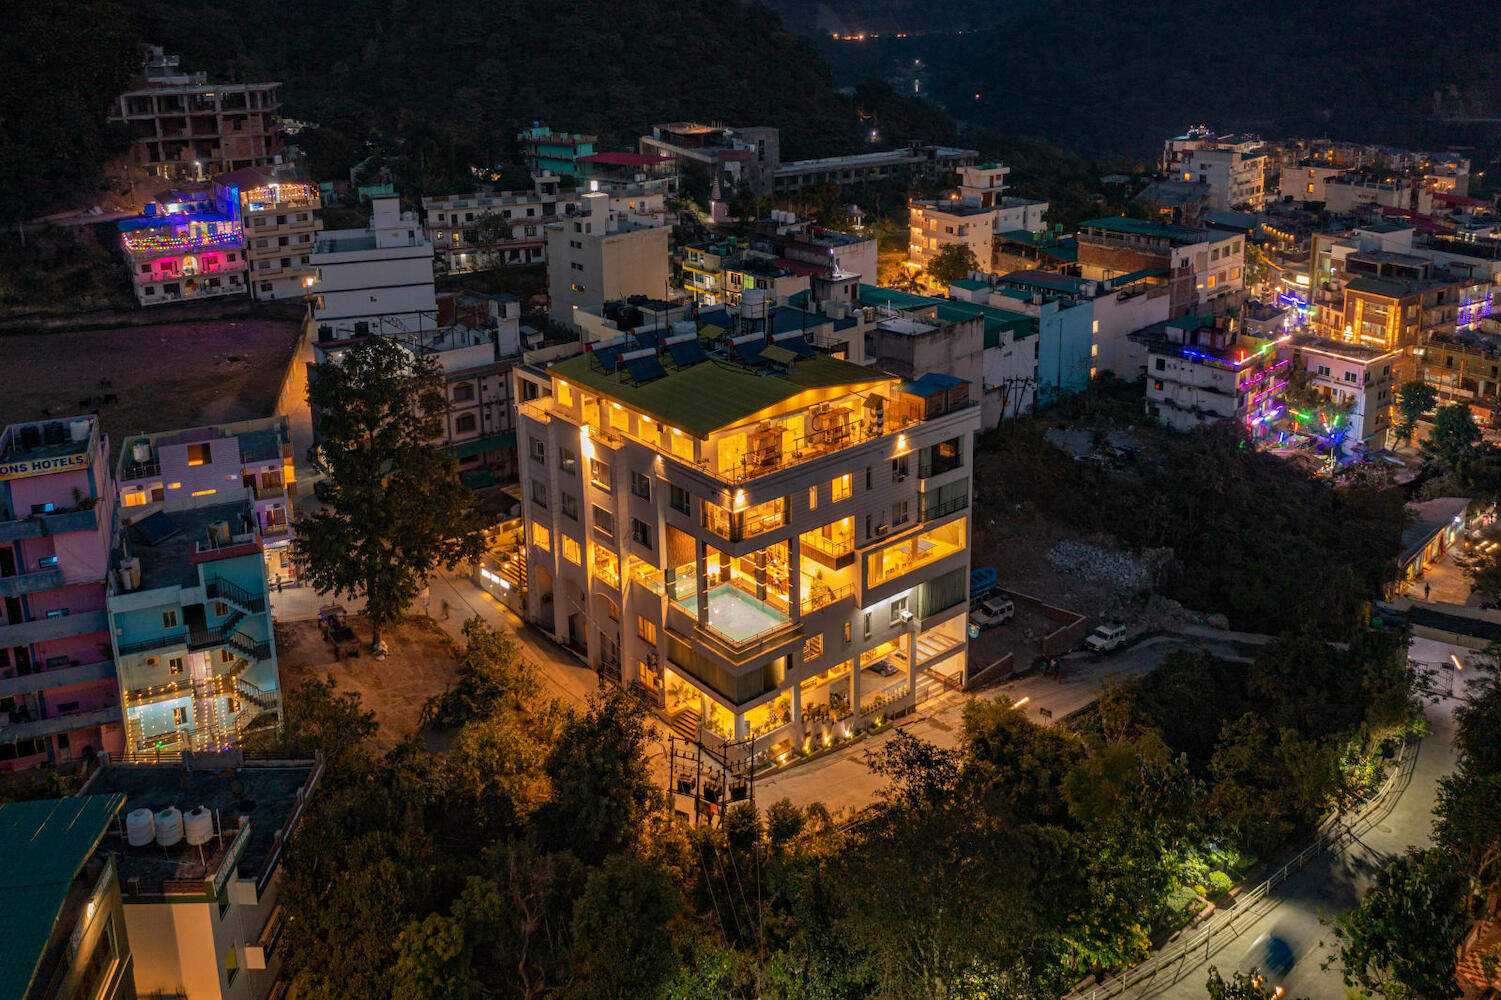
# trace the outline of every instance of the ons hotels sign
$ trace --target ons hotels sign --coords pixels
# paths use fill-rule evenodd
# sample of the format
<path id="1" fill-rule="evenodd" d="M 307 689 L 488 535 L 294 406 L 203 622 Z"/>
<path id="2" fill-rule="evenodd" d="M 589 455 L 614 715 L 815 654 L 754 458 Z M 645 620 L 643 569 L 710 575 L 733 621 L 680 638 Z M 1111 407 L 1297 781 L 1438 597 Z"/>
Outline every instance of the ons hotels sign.
<path id="1" fill-rule="evenodd" d="M 0 462 L 0 481 L 11 480 L 85 469 L 88 465 L 88 455 L 84 453 L 37 459 L 9 462 Z"/>

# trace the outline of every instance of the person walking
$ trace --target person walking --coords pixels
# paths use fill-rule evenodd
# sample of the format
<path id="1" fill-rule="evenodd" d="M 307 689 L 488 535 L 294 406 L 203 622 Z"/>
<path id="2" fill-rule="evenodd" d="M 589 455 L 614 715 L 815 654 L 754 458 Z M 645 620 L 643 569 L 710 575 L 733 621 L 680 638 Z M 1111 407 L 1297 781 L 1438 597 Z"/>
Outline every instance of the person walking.
<path id="1" fill-rule="evenodd" d="M 449 602 L 444 598 L 441 603 L 442 620 L 448 621 L 450 614 Z"/>
<path id="2" fill-rule="evenodd" d="M 1431 582 L 1425 582 L 1424 589 L 1424 598 L 1426 602 L 1428 600 L 1431 592 Z"/>

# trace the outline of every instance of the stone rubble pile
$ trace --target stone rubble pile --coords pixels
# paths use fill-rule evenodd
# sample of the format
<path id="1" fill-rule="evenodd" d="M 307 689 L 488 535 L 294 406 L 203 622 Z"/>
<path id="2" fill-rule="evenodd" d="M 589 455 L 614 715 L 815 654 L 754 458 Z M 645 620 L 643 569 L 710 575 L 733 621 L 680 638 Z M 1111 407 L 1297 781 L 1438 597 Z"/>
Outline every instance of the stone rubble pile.
<path id="1" fill-rule="evenodd" d="M 1151 574 L 1148 566 L 1129 555 L 1070 540 L 1060 540 L 1048 552 L 1046 558 L 1051 565 L 1060 570 L 1093 579 L 1106 580 L 1123 589 L 1143 588 L 1151 583 Z"/>

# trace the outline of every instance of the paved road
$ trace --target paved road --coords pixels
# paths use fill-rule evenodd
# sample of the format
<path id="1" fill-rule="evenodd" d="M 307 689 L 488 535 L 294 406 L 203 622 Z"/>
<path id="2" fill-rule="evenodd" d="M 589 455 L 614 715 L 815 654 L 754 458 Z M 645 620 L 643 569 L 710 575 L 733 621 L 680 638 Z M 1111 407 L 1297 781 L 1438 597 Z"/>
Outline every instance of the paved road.
<path id="1" fill-rule="evenodd" d="M 1322 1000 L 1346 995 L 1337 963 L 1327 971 L 1320 967 L 1330 956 L 1333 937 L 1321 920 L 1353 910 L 1385 861 L 1411 847 L 1429 845 L 1438 780 L 1454 766 L 1452 711 L 1459 701 L 1451 697 L 1426 710 L 1432 729 L 1418 746 L 1411 772 L 1392 797 L 1374 813 L 1353 824 L 1355 838 L 1336 853 L 1319 856 L 1277 888 L 1265 901 L 1254 905 L 1222 935 L 1213 935 L 1210 956 L 1196 952 L 1182 963 L 1165 969 L 1150 981 L 1128 991 L 1123 996 L 1169 1000 L 1203 1000 L 1209 965 L 1217 966 L 1223 972 L 1250 964 L 1245 956 L 1263 934 L 1281 938 L 1290 945 L 1296 960 L 1288 974 L 1276 982 L 1285 987 L 1287 996 Z"/>
<path id="2" fill-rule="evenodd" d="M 1038 674 L 991 687 L 973 695 L 948 692 L 919 706 L 919 715 L 835 751 L 756 780 L 754 799 L 764 808 L 785 797 L 800 806 L 822 801 L 833 812 L 861 810 L 875 801 L 886 780 L 871 773 L 866 763 L 867 754 L 885 744 L 898 728 L 942 747 L 954 747 L 959 740 L 964 704 L 972 698 L 1005 698 L 1014 703 L 1024 700 L 1023 709 L 1034 721 L 1046 724 L 1050 718 L 1056 722 L 1094 702 L 1106 682 L 1116 682 L 1144 674 L 1159 665 L 1166 654 L 1177 649 L 1201 648 L 1226 659 L 1246 659 L 1244 644 L 1227 640 L 1222 633 L 1204 630 L 1208 634 L 1157 636 L 1110 655 L 1072 654 L 1065 659 L 1062 682 Z"/>

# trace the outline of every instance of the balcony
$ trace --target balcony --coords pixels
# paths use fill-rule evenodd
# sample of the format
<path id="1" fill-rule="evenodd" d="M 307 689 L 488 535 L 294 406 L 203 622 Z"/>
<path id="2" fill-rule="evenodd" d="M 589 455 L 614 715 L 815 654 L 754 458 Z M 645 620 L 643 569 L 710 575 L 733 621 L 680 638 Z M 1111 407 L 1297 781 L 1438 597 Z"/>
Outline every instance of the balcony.
<path id="1" fill-rule="evenodd" d="M 831 587 L 819 581 L 812 581 L 801 603 L 801 614 L 806 615 L 854 596 L 854 585 L 848 584 L 837 587 Z"/>
<path id="2" fill-rule="evenodd" d="M 99 523 L 95 508 L 6 520 L 0 520 L 0 543 L 96 529 Z"/>
<path id="3" fill-rule="evenodd" d="M 116 673 L 113 660 L 107 659 L 98 663 L 84 664 L 72 664 L 56 668 L 38 669 L 29 674 L 0 678 L 0 697 L 12 697 L 69 685 L 112 679 Z"/>
<path id="4" fill-rule="evenodd" d="M 7 577 L 0 577 L 0 598 L 17 597 L 27 594 L 59 587 L 63 584 L 63 575 L 60 568 L 50 568 Z"/>
<path id="5" fill-rule="evenodd" d="M 107 632 L 109 627 L 107 614 L 103 609 L 15 623 L 0 626 L 0 646 L 11 647 L 73 636 Z"/>
<path id="6" fill-rule="evenodd" d="M 852 530 L 838 537 L 830 538 L 817 531 L 806 533 L 800 536 L 800 552 L 822 565 L 834 569 L 839 569 L 851 564 L 854 560 L 854 536 Z"/>
<path id="7" fill-rule="evenodd" d="M 176 647 L 185 646 L 187 642 L 187 630 L 183 628 L 178 628 L 153 637 L 128 643 L 120 643 L 117 648 L 118 653 L 122 656 Z"/>
<path id="8" fill-rule="evenodd" d="M 121 710 L 117 704 L 109 706 L 22 722 L 0 723 L 0 739 L 12 741 L 50 736 L 90 727 L 121 723 Z"/>
<path id="9" fill-rule="evenodd" d="M 926 494 L 922 495 L 921 500 L 920 520 L 924 522 L 938 519 L 966 509 L 969 505 L 969 498 L 966 494 L 939 501 L 936 497 L 931 498 Z"/>

